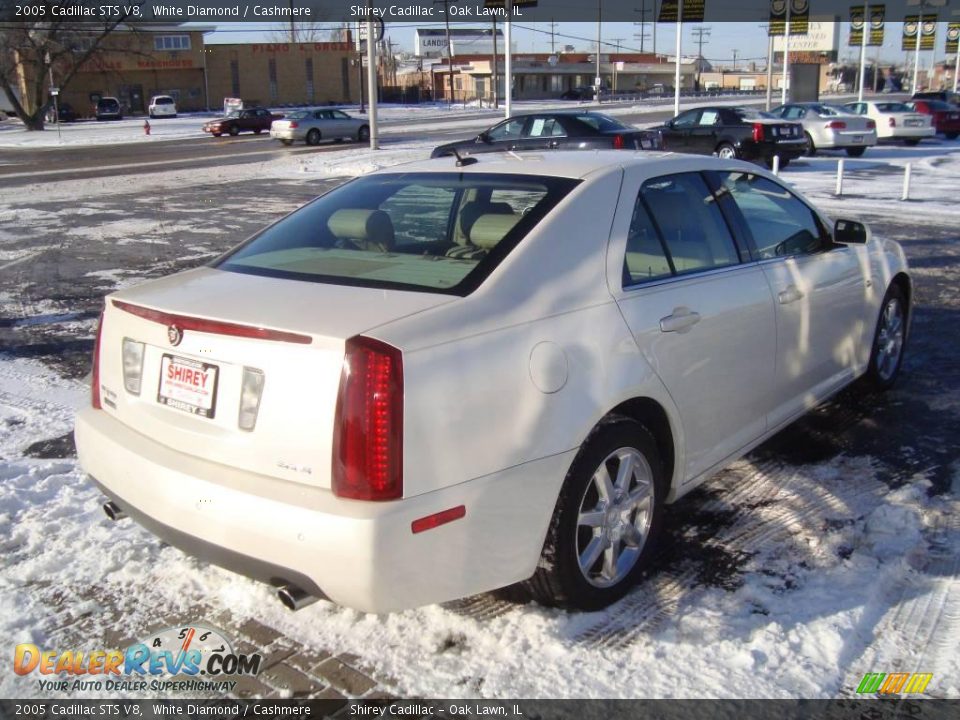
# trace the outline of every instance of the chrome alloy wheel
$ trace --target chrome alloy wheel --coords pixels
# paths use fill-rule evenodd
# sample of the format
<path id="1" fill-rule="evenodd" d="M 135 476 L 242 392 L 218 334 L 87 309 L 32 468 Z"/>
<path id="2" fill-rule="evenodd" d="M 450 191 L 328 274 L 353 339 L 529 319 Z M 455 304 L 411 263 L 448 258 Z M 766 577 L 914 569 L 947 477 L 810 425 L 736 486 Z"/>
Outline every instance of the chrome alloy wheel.
<path id="1" fill-rule="evenodd" d="M 898 298 L 894 297 L 889 299 L 884 308 L 877 339 L 876 360 L 876 370 L 879 377 L 884 381 L 888 381 L 896 373 L 903 347 L 904 333 L 904 320 L 902 307 Z"/>
<path id="2" fill-rule="evenodd" d="M 718 150 L 717 154 L 719 158 L 724 159 L 736 159 L 737 156 L 734 148 L 728 145 L 724 145 Z"/>
<path id="3" fill-rule="evenodd" d="M 645 457 L 634 448 L 624 447 L 609 454 L 594 472 L 581 500 L 576 531 L 576 549 L 580 571 L 591 585 L 601 588 L 611 587 L 623 580 L 635 566 L 647 539 L 653 517 L 654 499 L 654 486 L 652 470 Z"/>

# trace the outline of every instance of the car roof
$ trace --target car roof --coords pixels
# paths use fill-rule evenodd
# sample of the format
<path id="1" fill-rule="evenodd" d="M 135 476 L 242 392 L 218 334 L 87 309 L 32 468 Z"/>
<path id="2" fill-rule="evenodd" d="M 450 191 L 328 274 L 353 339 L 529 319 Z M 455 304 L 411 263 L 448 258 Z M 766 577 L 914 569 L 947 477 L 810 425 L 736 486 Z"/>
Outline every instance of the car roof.
<path id="1" fill-rule="evenodd" d="M 454 172 L 467 174 L 474 173 L 488 173 L 547 176 L 580 179 L 599 171 L 643 165 L 655 173 L 683 172 L 714 167 L 729 167 L 731 162 L 708 156 L 648 151 L 606 150 L 558 150 L 544 153 L 526 152 L 501 152 L 483 153 L 472 156 L 478 162 L 460 167 L 456 166 L 456 158 L 452 156 L 413 162 L 382 169 L 372 174 L 378 174 Z"/>

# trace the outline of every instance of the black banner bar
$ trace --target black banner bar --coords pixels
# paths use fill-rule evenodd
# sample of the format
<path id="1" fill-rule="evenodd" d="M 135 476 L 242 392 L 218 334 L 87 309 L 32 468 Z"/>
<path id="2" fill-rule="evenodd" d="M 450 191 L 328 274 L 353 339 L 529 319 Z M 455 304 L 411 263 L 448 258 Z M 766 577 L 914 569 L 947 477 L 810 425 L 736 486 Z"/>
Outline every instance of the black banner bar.
<path id="1" fill-rule="evenodd" d="M 960 715 L 960 700 L 911 699 L 907 695 L 886 699 L 858 700 L 450 700 L 424 699 L 328 700 L 155 700 L 151 701 L 111 700 L 0 700 L 0 718 L 7 720 L 62 720 L 78 718 L 111 718 L 115 720 L 153 720 L 159 718 L 205 718 L 267 720 L 316 720 L 320 718 L 399 718 L 405 720 L 417 718 L 439 718 L 449 720 L 456 718 L 503 718 L 507 720 L 737 720 L 921 720 L 953 720 Z"/>
<path id="2" fill-rule="evenodd" d="M 116 0 L 0 0 L 0 23 L 8 25 L 43 22 L 64 22 L 102 25 L 109 22 L 122 21 L 129 24 L 190 22 L 212 24 L 241 22 L 274 23 L 305 22 L 334 25 L 365 20 L 368 11 L 385 22 L 440 24 L 448 20 L 455 23 L 476 23 L 491 20 L 494 13 L 502 17 L 504 11 L 499 2 L 488 3 L 483 0 L 450 0 L 447 5 L 429 0 L 339 0 Z M 791 33 L 803 34 L 810 20 L 830 20 L 849 17 L 851 0 L 683 0 L 683 18 L 685 22 L 783 22 L 786 3 L 791 2 Z M 514 5 L 513 20 L 519 24 L 539 22 L 596 22 L 599 10 L 603 22 L 633 22 L 639 19 L 636 0 L 535 0 L 519 0 Z M 906 0 L 885 0 L 885 20 L 899 23 L 906 15 L 917 14 L 917 4 Z M 664 23 L 676 18 L 677 0 L 662 0 L 660 18 Z"/>

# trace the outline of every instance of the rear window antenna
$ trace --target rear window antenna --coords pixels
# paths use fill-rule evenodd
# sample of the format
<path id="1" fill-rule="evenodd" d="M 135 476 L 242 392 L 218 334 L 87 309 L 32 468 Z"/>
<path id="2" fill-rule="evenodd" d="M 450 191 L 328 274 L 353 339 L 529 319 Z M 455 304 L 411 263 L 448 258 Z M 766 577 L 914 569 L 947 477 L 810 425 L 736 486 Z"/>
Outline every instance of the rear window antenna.
<path id="1" fill-rule="evenodd" d="M 478 159 L 474 157 L 461 157 L 457 149 L 453 148 L 451 152 L 457 157 L 456 166 L 459 167 L 467 166 L 478 163 Z"/>

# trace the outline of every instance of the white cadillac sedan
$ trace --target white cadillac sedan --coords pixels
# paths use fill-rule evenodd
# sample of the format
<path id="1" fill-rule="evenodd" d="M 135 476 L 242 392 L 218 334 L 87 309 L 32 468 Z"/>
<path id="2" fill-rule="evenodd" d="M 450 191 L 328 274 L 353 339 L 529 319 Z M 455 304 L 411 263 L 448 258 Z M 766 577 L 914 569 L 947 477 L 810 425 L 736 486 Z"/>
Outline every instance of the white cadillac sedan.
<path id="1" fill-rule="evenodd" d="M 800 102 L 779 106 L 769 112 L 776 117 L 801 123 L 804 129 L 804 135 L 807 143 L 806 154 L 812 156 L 822 149 L 830 149 L 845 150 L 850 157 L 861 157 L 867 148 L 877 144 L 877 125 L 875 120 L 855 114 L 846 108 L 815 102 Z"/>
<path id="2" fill-rule="evenodd" d="M 858 377 L 882 390 L 897 379 L 911 316 L 912 283 L 901 247 L 852 220 L 831 221 L 766 170 L 735 160 L 666 154 L 591 151 L 424 161 L 367 175 L 338 187 L 259 233 L 210 265 L 109 295 L 95 341 L 91 406 L 77 415 L 76 439 L 81 465 L 107 496 L 107 515 L 132 518 L 184 550 L 277 586 L 280 600 L 293 609 L 322 597 L 366 612 L 392 611 L 520 583 L 539 601 L 566 607 L 597 609 L 621 597 L 656 556 L 665 507 Z"/>
<path id="3" fill-rule="evenodd" d="M 915 111 L 903 102 L 886 102 L 866 101 L 846 103 L 843 107 L 855 114 L 868 117 L 875 121 L 878 139 L 902 140 L 906 145 L 915 146 L 923 139 L 935 137 L 936 131 L 932 124 L 932 117 Z"/>

